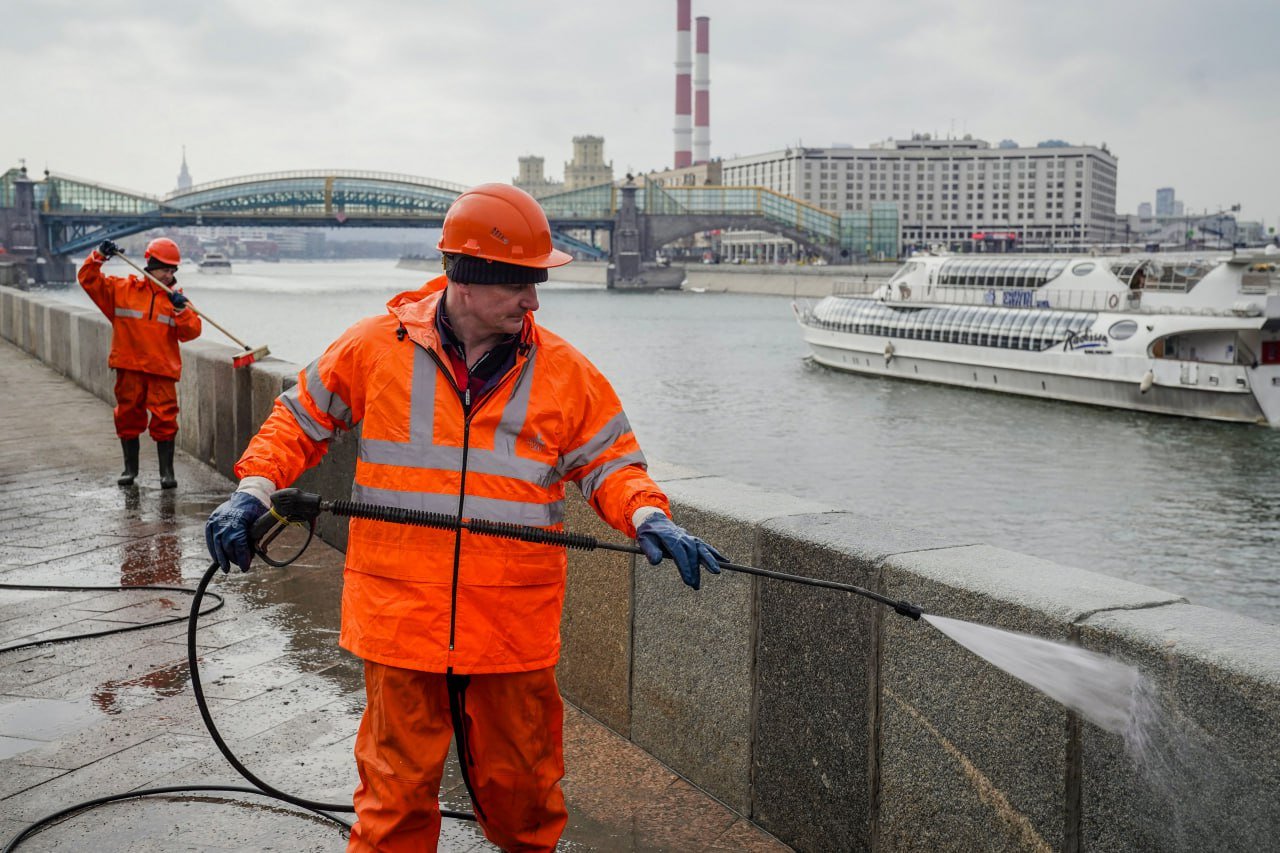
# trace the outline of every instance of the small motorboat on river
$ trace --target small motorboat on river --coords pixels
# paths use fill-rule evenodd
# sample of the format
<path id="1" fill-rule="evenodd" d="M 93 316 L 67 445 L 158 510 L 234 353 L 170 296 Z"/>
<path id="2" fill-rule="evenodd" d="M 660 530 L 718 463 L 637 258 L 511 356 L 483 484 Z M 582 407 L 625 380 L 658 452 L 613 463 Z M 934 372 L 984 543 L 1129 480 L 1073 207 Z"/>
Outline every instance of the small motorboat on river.
<path id="1" fill-rule="evenodd" d="M 852 282 L 816 303 L 795 306 L 798 321 L 816 362 L 835 369 L 1150 412 L 1280 426 L 1280 255 L 1260 251 L 1222 256 L 1048 256 L 914 255 L 884 284 Z"/>
<path id="2" fill-rule="evenodd" d="M 231 261 L 226 255 L 216 252 L 207 252 L 198 264 L 198 268 L 199 272 L 207 274 L 229 274 L 232 270 Z"/>

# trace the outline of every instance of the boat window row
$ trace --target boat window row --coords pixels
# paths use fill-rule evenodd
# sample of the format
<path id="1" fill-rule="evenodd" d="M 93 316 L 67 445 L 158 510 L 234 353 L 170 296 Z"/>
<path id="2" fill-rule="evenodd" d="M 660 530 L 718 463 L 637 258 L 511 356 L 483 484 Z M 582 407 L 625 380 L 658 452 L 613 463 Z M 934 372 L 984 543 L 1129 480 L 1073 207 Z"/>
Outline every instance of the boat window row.
<path id="1" fill-rule="evenodd" d="M 1069 338 L 1088 332 L 1098 315 L 1091 312 L 1073 312 L 1049 310 L 1013 310 L 984 306 L 946 306 L 922 308 L 906 308 L 890 306 L 875 300 L 829 297 L 816 306 L 807 321 L 810 326 L 836 331 L 882 337 L 1009 349 L 1040 351 L 1062 344 Z"/>
<path id="2" fill-rule="evenodd" d="M 1144 289 L 1178 292 L 1186 292 L 1201 280 L 1214 268 L 1215 264 L 1201 260 L 1175 260 L 1163 261 L 1151 259 L 1124 259 L 1111 264 L 1111 270 L 1116 277 L 1125 283 L 1140 281 L 1139 288 Z"/>
<path id="3" fill-rule="evenodd" d="M 1067 259 L 1041 258 L 1017 258 L 983 259 L 964 258 L 946 260 L 939 267 L 936 284 L 943 286 L 953 286 L 995 288 L 1038 288 L 1057 277 L 1065 270 L 1069 263 Z"/>

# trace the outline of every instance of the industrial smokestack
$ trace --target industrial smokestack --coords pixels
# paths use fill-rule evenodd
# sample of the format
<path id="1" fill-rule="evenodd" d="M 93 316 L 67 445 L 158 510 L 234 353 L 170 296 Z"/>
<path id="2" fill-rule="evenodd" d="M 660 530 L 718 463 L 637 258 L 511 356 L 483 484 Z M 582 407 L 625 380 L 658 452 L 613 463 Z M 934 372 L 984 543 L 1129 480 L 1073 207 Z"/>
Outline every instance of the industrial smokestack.
<path id="1" fill-rule="evenodd" d="M 709 17 L 701 16 L 696 19 L 696 38 L 695 71 L 693 86 L 695 99 L 694 104 L 693 161 L 697 165 L 710 161 L 709 111 Z"/>
<path id="2" fill-rule="evenodd" d="M 677 0 L 677 45 L 676 68 L 676 109 L 674 133 L 675 137 L 675 168 L 688 167 L 692 163 L 691 92 L 691 73 L 692 69 L 690 24 L 691 18 L 691 0 Z"/>

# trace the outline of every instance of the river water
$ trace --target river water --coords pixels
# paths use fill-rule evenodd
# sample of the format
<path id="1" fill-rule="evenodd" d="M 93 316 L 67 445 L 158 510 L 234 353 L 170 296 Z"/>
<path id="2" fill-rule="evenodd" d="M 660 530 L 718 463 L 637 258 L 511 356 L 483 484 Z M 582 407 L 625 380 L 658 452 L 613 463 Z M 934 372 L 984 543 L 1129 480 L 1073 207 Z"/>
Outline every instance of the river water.
<path id="1" fill-rule="evenodd" d="M 955 541 L 985 543 L 1161 588 L 1200 603 L 1280 624 L 1280 431 L 1118 411 L 833 372 L 810 364 L 787 298 L 736 294 L 614 293 L 597 286 L 550 283 L 542 287 L 538 321 L 576 345 L 612 379 L 648 457 L 937 533 Z M 275 356 L 306 364 L 353 321 L 381 311 L 390 295 L 419 286 L 431 273 L 397 269 L 388 261 L 238 263 L 232 275 L 211 277 L 183 268 L 180 284 L 202 310 L 254 346 L 266 342 Z M 89 301 L 77 287 L 54 294 L 82 305 Z M 222 337 L 207 324 L 208 340 Z"/>

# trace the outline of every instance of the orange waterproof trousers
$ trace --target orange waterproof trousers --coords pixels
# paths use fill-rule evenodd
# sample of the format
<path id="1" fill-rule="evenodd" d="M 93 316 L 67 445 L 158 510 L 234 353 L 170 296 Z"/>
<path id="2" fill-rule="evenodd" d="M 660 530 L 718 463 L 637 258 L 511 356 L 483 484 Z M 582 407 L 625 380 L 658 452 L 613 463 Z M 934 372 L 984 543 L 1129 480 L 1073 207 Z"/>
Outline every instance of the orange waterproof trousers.
<path id="1" fill-rule="evenodd" d="M 559 782 L 563 775 L 562 706 L 553 667 L 528 672 L 455 676 L 402 669 L 368 661 L 364 662 L 367 704 L 356 739 L 355 754 L 360 780 L 353 799 L 358 820 L 350 835 L 348 852 L 436 851 L 441 829 L 438 794 L 451 738 L 456 735 L 465 780 L 486 838 L 505 851 L 553 851 L 568 819 Z"/>
<path id="2" fill-rule="evenodd" d="M 148 412 L 150 416 L 149 431 L 152 439 L 157 442 L 173 440 L 178 430 L 178 408 L 175 379 L 132 370 L 118 369 L 114 388 L 116 403 L 113 413 L 117 435 L 123 439 L 136 438 L 148 429 Z"/>

